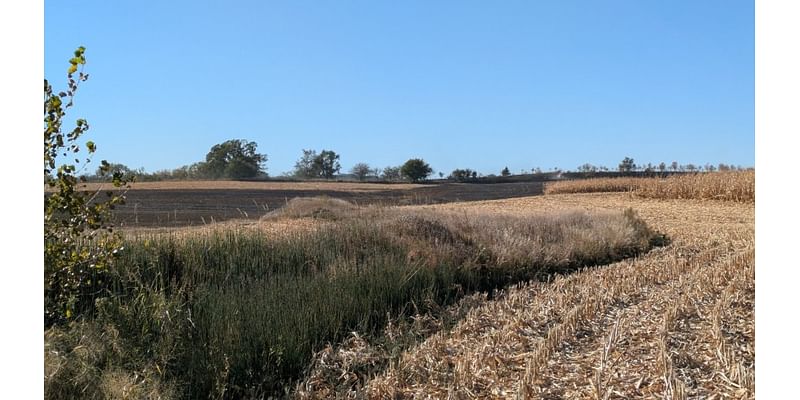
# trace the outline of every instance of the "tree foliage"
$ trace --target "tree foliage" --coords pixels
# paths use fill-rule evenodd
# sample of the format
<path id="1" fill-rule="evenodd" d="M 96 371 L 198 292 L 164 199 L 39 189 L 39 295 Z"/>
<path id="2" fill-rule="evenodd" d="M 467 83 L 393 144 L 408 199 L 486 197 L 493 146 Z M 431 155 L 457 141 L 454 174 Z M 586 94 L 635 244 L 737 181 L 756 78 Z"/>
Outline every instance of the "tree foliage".
<path id="1" fill-rule="evenodd" d="M 340 172 L 341 167 L 339 162 L 340 156 L 333 151 L 323 149 L 319 154 L 314 150 L 309 150 L 303 149 L 303 156 L 296 162 L 295 166 L 294 175 L 301 178 L 318 178 L 331 179 Z"/>
<path id="2" fill-rule="evenodd" d="M 400 167 L 395 167 L 389 166 L 384 168 L 381 174 L 381 179 L 389 181 L 396 181 L 401 179 Z"/>
<path id="3" fill-rule="evenodd" d="M 236 140 L 229 140 L 219 144 L 214 145 L 207 154 L 205 162 L 202 164 L 201 169 L 206 177 L 214 179 L 225 178 L 232 179 L 253 178 L 265 173 L 263 165 L 267 160 L 267 155 L 258 153 L 257 150 L 257 143 L 238 139 Z"/>
<path id="4" fill-rule="evenodd" d="M 506 166 L 501 172 L 501 176 L 506 177 L 510 176 L 511 174 L 509 168 Z"/>
<path id="5" fill-rule="evenodd" d="M 367 176 L 371 173 L 372 170 L 368 164 L 361 162 L 363 163 L 358 163 L 354 165 L 351 169 L 351 173 L 360 181 L 365 180 Z"/>
<path id="6" fill-rule="evenodd" d="M 90 155 L 96 151 L 96 146 L 91 140 L 81 144 L 79 140 L 90 127 L 86 119 L 77 119 L 75 127 L 68 132 L 61 128 L 68 109 L 73 106 L 73 101 L 80 83 L 88 80 L 88 74 L 83 73 L 83 66 L 86 62 L 84 47 L 79 47 L 69 61 L 70 65 L 67 74 L 67 90 L 56 94 L 47 79 L 44 80 L 44 178 L 46 190 L 44 204 L 44 225 L 45 321 L 47 325 L 72 318 L 80 311 L 92 307 L 98 291 L 116 254 L 121 248 L 121 240 L 110 223 L 110 213 L 114 206 L 124 202 L 124 195 L 110 191 L 105 192 L 105 199 L 100 193 L 80 190 L 78 174 L 91 160 L 87 157 L 83 163 L 78 157 L 83 149 Z M 112 169 L 112 165 L 103 160 L 97 172 L 110 175 L 113 186 L 119 188 L 126 184 L 122 171 Z"/>
<path id="7" fill-rule="evenodd" d="M 315 170 L 318 171 L 320 177 L 327 179 L 331 179 L 340 172 L 341 167 L 339 162 L 340 156 L 333 151 L 323 149 L 317 157 L 315 158 L 314 163 Z"/>
<path id="8" fill-rule="evenodd" d="M 413 182 L 417 182 L 426 179 L 433 171 L 431 167 L 424 160 L 417 158 L 413 159 L 410 159 L 401 167 L 400 172 L 402 176 L 409 180 Z"/>
<path id="9" fill-rule="evenodd" d="M 449 179 L 454 180 L 460 182 L 473 178 L 473 179 L 477 177 L 477 172 L 467 168 L 465 169 L 456 169 L 452 171 L 448 178 Z"/>
<path id="10" fill-rule="evenodd" d="M 594 172 L 598 171 L 598 167 L 595 166 L 589 163 L 585 163 L 581 165 L 577 168 L 578 173 L 579 172 L 586 173 Z"/>
<path id="11" fill-rule="evenodd" d="M 303 154 L 301 158 L 295 163 L 294 176 L 302 178 L 311 178 L 315 177 L 314 166 L 314 161 L 317 156 L 316 151 L 312 150 L 303 149 Z"/>
<path id="12" fill-rule="evenodd" d="M 618 168 L 620 172 L 631 172 L 635 170 L 636 168 L 636 164 L 635 164 L 633 159 L 629 157 L 625 157 L 619 165 Z"/>

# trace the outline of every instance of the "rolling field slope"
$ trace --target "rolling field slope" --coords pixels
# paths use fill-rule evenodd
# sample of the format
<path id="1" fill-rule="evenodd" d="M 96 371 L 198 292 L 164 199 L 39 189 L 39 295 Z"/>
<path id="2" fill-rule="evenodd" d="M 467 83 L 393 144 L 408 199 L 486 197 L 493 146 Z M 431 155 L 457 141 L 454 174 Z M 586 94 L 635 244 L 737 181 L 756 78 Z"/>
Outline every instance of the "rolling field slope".
<path id="1" fill-rule="evenodd" d="M 367 383 L 364 394 L 371 398 L 529 398 L 754 398 L 754 205 L 719 201 L 638 199 L 625 194 L 559 194 L 555 195 L 436 206 L 451 209 L 470 209 L 517 214 L 537 214 L 563 209 L 620 209 L 632 206 L 650 226 L 670 236 L 671 244 L 635 258 L 561 277 L 549 283 L 534 283 L 510 289 L 494 300 L 484 302 L 448 332 L 440 332 L 404 354 L 398 363 Z"/>

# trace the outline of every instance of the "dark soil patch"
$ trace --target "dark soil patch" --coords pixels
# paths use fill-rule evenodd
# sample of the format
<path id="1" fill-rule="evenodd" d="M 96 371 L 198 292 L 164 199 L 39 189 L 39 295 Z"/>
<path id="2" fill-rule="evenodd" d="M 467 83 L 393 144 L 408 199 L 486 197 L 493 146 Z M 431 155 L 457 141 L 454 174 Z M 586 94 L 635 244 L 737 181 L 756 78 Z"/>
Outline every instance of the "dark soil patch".
<path id="1" fill-rule="evenodd" d="M 355 192 L 320 190 L 299 190 L 197 189 L 133 190 L 128 191 L 125 205 L 117 207 L 114 213 L 115 224 L 119 227 L 175 227 L 203 225 L 233 219 L 257 219 L 272 211 L 285 205 L 290 199 L 298 197 L 328 196 L 345 200 L 358 205 L 377 204 L 394 205 L 432 204 L 463 201 L 476 201 L 529 196 L 542 194 L 543 182 L 521 182 L 515 183 L 481 184 L 455 183 L 438 184 L 406 190 L 392 190 L 369 192 Z"/>

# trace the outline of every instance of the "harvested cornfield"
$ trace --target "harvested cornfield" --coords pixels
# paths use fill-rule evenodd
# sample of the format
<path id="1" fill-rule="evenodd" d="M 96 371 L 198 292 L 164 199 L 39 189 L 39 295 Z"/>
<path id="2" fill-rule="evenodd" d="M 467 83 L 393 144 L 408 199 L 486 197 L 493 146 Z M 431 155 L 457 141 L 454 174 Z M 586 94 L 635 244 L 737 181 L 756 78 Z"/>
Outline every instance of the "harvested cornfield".
<path id="1" fill-rule="evenodd" d="M 597 178 L 581 180 L 562 181 L 549 183 L 545 186 L 544 194 L 553 194 L 616 192 L 629 192 L 640 197 L 667 199 L 699 199 L 750 202 L 755 201 L 755 171 L 737 171 L 733 172 L 723 172 L 674 175 L 664 178 L 635 178 L 631 177 L 611 178 Z"/>
<path id="2" fill-rule="evenodd" d="M 667 398 L 754 398 L 754 208 L 751 203 L 633 198 L 626 194 L 578 194 L 447 205 L 442 208 L 511 214 L 536 214 L 576 208 L 591 210 L 633 207 L 649 225 L 673 238 L 671 244 L 635 258 L 557 278 L 550 282 L 536 282 L 507 290 L 492 300 L 481 299 L 453 329 L 441 331 L 405 353 L 392 366 L 364 384 L 336 394 L 370 398 L 553 398 L 588 399 Z M 341 364 L 340 376 L 351 376 L 361 358 L 355 346 L 347 359 L 353 364 Z M 299 397 L 320 398 L 330 394 L 303 389 Z M 360 349 L 375 349 L 362 343 Z"/>

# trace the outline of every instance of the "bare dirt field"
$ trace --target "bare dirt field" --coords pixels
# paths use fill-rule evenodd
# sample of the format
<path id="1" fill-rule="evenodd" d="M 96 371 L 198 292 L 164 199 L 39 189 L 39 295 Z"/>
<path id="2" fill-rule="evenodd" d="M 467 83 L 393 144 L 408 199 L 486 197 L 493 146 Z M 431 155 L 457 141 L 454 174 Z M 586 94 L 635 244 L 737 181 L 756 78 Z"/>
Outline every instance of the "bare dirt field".
<path id="1" fill-rule="evenodd" d="M 324 181 L 316 182 L 283 182 L 277 181 L 273 182 L 245 181 L 159 181 L 157 182 L 136 182 L 131 184 L 131 190 L 230 190 L 234 189 L 261 190 L 310 190 L 340 192 L 365 192 L 391 190 L 405 190 L 426 186 L 421 184 L 401 183 L 383 183 L 333 182 Z M 114 189 L 109 183 L 97 183 L 91 182 L 81 186 L 86 190 L 97 190 Z"/>
<path id="2" fill-rule="evenodd" d="M 669 236 L 672 242 L 641 257 L 511 289 L 495 300 L 485 301 L 450 331 L 437 333 L 403 355 L 398 363 L 371 381 L 362 390 L 371 398 L 544 398 L 548 399 L 651 398 L 754 398 L 754 204 L 701 200 L 659 200 L 635 198 L 628 194 L 599 193 L 555 195 L 433 206 L 454 209 L 490 211 L 501 213 L 543 213 L 566 209 L 620 209 L 631 207 L 653 227 Z"/>
<path id="3" fill-rule="evenodd" d="M 542 182 L 482 184 L 464 184 L 454 183 L 421 185 L 407 184 L 384 184 L 332 182 L 147 182 L 135 184 L 126 194 L 126 204 L 114 210 L 114 219 L 117 226 L 123 228 L 161 228 L 203 226 L 229 220 L 249 220 L 254 221 L 296 197 L 329 196 L 343 199 L 359 205 L 373 204 L 394 205 L 430 204 L 460 201 L 473 201 L 537 195 L 543 192 Z M 99 184 L 90 184 L 88 190 L 99 190 Z"/>

